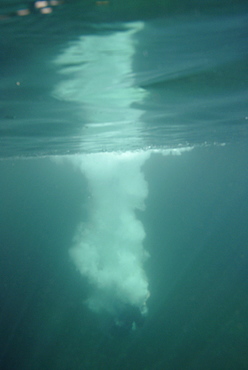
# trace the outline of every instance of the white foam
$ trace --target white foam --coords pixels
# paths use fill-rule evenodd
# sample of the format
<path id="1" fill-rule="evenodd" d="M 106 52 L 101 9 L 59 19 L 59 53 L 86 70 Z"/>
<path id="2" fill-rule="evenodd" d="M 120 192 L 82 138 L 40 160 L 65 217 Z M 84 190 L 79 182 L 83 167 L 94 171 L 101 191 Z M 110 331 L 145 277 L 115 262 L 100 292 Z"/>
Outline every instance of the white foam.
<path id="1" fill-rule="evenodd" d="M 91 194 L 90 216 L 87 224 L 82 224 L 78 229 L 70 254 L 72 259 L 80 273 L 86 277 L 92 286 L 92 296 L 89 300 L 89 306 L 95 310 L 105 309 L 110 310 L 116 302 L 120 302 L 135 305 L 141 308 L 149 295 L 147 278 L 142 265 L 147 257 L 143 244 L 145 233 L 143 225 L 137 218 L 135 211 L 138 209 L 143 210 L 145 206 L 144 201 L 148 194 L 148 188 L 142 172 L 142 166 L 149 157 L 150 152 L 129 153 L 99 153 L 73 157 L 72 161 L 85 175 L 88 181 Z"/>

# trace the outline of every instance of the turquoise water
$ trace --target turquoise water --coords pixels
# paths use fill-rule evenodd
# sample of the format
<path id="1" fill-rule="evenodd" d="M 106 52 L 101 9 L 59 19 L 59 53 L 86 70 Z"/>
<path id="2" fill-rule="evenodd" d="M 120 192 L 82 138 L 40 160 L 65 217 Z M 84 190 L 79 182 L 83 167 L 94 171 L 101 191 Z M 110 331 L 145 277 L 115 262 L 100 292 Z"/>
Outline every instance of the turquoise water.
<path id="1" fill-rule="evenodd" d="M 150 3 L 150 8 L 137 4 L 137 13 L 127 5 L 122 17 L 114 6 L 120 2 L 114 2 L 109 5 L 88 4 L 76 1 L 59 5 L 47 16 L 36 13 L 21 17 L 13 15 L 8 7 L 1 12 L 10 18 L 0 20 L 4 37 L 1 41 L 2 80 L 1 87 L 1 157 L 65 154 L 118 150 L 133 150 L 151 147 L 170 147 L 238 141 L 247 138 L 247 8 L 243 2 L 227 5 L 223 2 L 191 2 L 179 5 L 161 4 L 162 9 Z M 124 22 L 129 14 L 130 22 Z"/>
<path id="2" fill-rule="evenodd" d="M 15 1 L 0 1 L 1 48 L 0 171 L 0 270 L 1 274 L 0 295 L 1 310 L 0 321 L 0 369 L 246 369 L 248 364 L 247 350 L 247 241 L 248 202 L 247 141 L 247 62 L 248 10 L 245 2 L 199 1 L 154 2 L 80 1 L 51 2 L 38 10 L 35 3 L 19 4 Z M 20 15 L 20 9 L 29 14 Z"/>

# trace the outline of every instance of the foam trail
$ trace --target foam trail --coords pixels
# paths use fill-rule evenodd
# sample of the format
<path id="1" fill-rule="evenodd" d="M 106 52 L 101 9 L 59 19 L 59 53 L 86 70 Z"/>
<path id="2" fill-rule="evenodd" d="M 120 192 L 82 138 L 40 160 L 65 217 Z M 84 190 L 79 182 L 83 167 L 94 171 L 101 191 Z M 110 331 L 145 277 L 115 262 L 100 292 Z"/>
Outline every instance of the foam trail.
<path id="1" fill-rule="evenodd" d="M 89 307 L 96 311 L 106 310 L 113 313 L 119 305 L 130 305 L 138 307 L 144 313 L 146 309 L 145 305 L 149 294 L 147 278 L 143 269 L 143 264 L 147 256 L 143 246 L 145 232 L 142 223 L 136 218 L 135 210 L 144 210 L 144 201 L 148 194 L 148 188 L 142 172 L 142 166 L 151 154 L 147 152 L 126 152 L 124 153 L 106 153 L 92 154 L 74 157 L 73 162 L 85 175 L 88 181 L 91 193 L 92 201 L 88 223 L 80 226 L 76 234 L 73 246 L 70 250 L 70 255 L 81 274 L 87 277 L 93 289 L 93 293 L 88 301 Z"/>
<path id="2" fill-rule="evenodd" d="M 72 161 L 84 174 L 88 180 L 92 198 L 90 206 L 88 223 L 79 227 L 70 251 L 70 255 L 81 274 L 87 278 L 92 287 L 92 293 L 88 301 L 89 307 L 98 312 L 104 310 L 113 313 L 118 319 L 122 318 L 124 328 L 130 328 L 134 321 L 137 325 L 141 321 L 137 311 L 146 312 L 146 301 L 149 295 L 148 282 L 143 267 L 147 254 L 144 249 L 143 244 L 145 233 L 143 226 L 136 216 L 135 210 L 144 208 L 144 201 L 148 194 L 148 188 L 142 172 L 142 166 L 149 157 L 151 152 L 158 153 L 160 149 L 132 152 L 123 150 L 144 147 L 142 109 L 144 100 L 148 98 L 148 92 L 137 84 L 134 70 L 136 51 L 137 35 L 144 27 L 143 22 L 132 22 L 117 28 L 82 36 L 68 45 L 53 61 L 62 78 L 51 94 L 58 99 L 76 103 L 82 128 L 81 136 L 75 138 L 79 149 L 91 154 L 73 157 Z M 166 149 L 162 154 L 180 154 L 182 149 Z M 102 153 L 103 148 L 108 151 Z M 116 152 L 121 149 L 122 153 Z"/>
<path id="3" fill-rule="evenodd" d="M 119 311 L 126 307 L 135 307 L 142 312 L 146 311 L 145 304 L 149 295 L 148 282 L 143 269 L 143 263 L 147 255 L 143 247 L 145 232 L 143 226 L 136 216 L 135 211 L 144 208 L 144 201 L 148 193 L 147 185 L 141 170 L 142 166 L 150 155 L 150 152 L 127 152 L 117 153 L 115 148 L 143 148 L 144 142 L 141 135 L 143 123 L 141 118 L 144 112 L 139 108 L 142 102 L 147 96 L 147 92 L 137 84 L 133 68 L 134 59 L 136 52 L 136 36 L 144 27 L 143 21 L 122 25 L 115 29 L 108 29 L 88 35 L 83 35 L 69 45 L 55 58 L 54 62 L 62 78 L 51 94 L 58 99 L 78 104 L 78 115 L 82 124 L 82 136 L 79 141 L 79 149 L 93 154 L 78 156 L 71 159 L 87 178 L 92 198 L 89 213 L 89 221 L 78 228 L 70 254 L 76 266 L 82 275 L 87 277 L 92 287 L 92 294 L 88 301 L 89 307 L 96 311 L 106 310 L 117 316 Z M 103 147 L 109 152 L 97 154 Z"/>

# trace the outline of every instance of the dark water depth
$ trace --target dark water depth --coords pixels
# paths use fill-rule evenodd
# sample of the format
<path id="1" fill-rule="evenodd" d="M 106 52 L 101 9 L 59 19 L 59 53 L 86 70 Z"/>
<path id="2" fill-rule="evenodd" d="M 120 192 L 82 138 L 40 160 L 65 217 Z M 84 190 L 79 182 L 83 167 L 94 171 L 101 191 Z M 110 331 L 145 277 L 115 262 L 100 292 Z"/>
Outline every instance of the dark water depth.
<path id="1" fill-rule="evenodd" d="M 91 312 L 84 303 L 89 293 L 89 287 L 68 258 L 68 251 L 76 224 L 82 218 L 87 219 L 87 184 L 82 176 L 68 165 L 59 166 L 46 159 L 7 161 L 1 163 L 1 368 L 6 369 L 163 369 L 219 369 L 245 369 L 248 361 L 246 349 L 247 337 L 247 221 L 248 217 L 247 200 L 247 173 L 246 169 L 247 147 L 229 146 L 230 147 L 200 148 L 179 156 L 152 156 L 145 166 L 145 173 L 149 186 L 146 211 L 139 215 L 145 227 L 147 235 L 145 245 L 151 256 L 144 267 L 148 276 L 151 296 L 148 302 L 149 312 L 144 327 L 129 335 L 117 337 L 112 335 L 105 317 Z"/>

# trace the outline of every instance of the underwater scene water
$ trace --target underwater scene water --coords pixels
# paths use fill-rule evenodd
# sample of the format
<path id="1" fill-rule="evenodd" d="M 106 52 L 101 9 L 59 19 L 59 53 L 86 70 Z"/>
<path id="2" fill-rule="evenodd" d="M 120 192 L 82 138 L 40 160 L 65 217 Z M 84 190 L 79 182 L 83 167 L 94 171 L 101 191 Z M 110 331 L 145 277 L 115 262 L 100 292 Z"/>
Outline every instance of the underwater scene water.
<path id="1" fill-rule="evenodd" d="M 25 2 L 0 0 L 1 48 L 0 125 L 0 369 L 50 370 L 113 369 L 193 369 L 248 369 L 248 314 L 248 165 L 248 7 L 246 1 L 155 0 L 131 1 L 58 0 Z"/>

